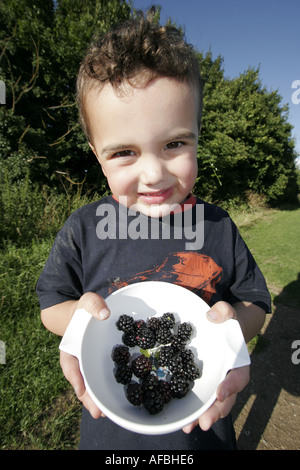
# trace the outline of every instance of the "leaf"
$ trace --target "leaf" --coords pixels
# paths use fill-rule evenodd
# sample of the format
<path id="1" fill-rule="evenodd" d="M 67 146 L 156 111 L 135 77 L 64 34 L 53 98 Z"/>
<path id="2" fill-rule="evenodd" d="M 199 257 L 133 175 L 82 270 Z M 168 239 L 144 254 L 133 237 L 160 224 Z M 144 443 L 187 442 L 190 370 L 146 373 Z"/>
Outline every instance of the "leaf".
<path id="1" fill-rule="evenodd" d="M 140 350 L 141 354 L 142 354 L 146 357 L 151 357 L 151 354 L 149 350 L 147 349 L 145 350 L 141 348 Z"/>

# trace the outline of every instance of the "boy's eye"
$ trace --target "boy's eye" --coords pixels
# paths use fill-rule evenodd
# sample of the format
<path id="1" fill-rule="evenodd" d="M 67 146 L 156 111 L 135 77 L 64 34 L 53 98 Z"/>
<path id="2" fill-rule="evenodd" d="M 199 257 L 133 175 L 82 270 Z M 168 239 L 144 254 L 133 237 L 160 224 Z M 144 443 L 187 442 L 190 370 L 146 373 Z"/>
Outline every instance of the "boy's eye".
<path id="1" fill-rule="evenodd" d="M 135 153 L 133 151 L 129 150 L 121 150 L 123 151 L 116 152 L 113 156 L 113 158 L 118 157 L 130 157 L 135 155 Z"/>
<path id="2" fill-rule="evenodd" d="M 166 149 L 173 150 L 173 149 L 177 149 L 183 146 L 184 144 L 184 142 L 180 141 L 174 141 L 176 142 L 171 142 L 166 145 Z"/>

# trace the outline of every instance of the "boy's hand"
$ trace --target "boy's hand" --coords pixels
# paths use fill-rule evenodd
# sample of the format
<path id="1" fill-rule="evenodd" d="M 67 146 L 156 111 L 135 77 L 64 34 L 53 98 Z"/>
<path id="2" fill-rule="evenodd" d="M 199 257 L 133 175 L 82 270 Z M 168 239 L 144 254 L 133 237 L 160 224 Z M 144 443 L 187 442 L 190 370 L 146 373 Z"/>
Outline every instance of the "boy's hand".
<path id="1" fill-rule="evenodd" d="M 60 364 L 65 377 L 70 383 L 74 389 L 78 399 L 82 402 L 85 407 L 90 413 L 93 418 L 98 418 L 101 416 L 105 416 L 97 406 L 92 400 L 85 388 L 84 381 L 79 368 L 79 363 L 77 358 L 63 351 L 60 351 Z"/>
<path id="2" fill-rule="evenodd" d="M 89 313 L 96 318 L 100 320 L 104 320 L 108 318 L 110 314 L 110 312 L 103 298 L 99 295 L 93 292 L 88 292 L 84 294 L 79 300 L 76 308 L 77 310 L 81 308 L 85 309 Z"/>
<path id="3" fill-rule="evenodd" d="M 250 376 L 250 367 L 246 366 L 230 370 L 225 379 L 219 386 L 217 390 L 217 397 L 213 405 L 194 422 L 184 427 L 183 431 L 189 434 L 198 423 L 204 432 L 209 429 L 218 419 L 226 417 L 230 412 L 236 400 L 237 393 L 238 393 L 248 384 Z M 206 313 L 210 321 L 217 323 L 225 321 L 229 319 L 237 319 L 236 310 L 231 305 L 223 301 L 219 301 Z"/>
<path id="4" fill-rule="evenodd" d="M 93 418 L 98 418 L 101 416 L 105 416 L 93 401 L 86 390 L 83 378 L 80 371 L 78 359 L 75 357 L 65 352 L 60 351 L 60 363 L 63 373 L 74 389 L 78 398 L 89 412 Z M 95 293 L 90 292 L 83 295 L 78 302 L 77 309 L 83 308 L 96 318 L 100 320 L 104 320 L 109 317 L 110 313 L 104 300 L 102 297 Z"/>

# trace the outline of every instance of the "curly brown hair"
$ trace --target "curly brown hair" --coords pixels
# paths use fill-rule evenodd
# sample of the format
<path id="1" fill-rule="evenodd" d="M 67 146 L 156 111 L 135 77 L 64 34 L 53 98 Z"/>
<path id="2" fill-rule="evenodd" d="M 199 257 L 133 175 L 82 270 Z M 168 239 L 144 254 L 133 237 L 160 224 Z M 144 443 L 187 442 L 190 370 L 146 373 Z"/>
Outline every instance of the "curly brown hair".
<path id="1" fill-rule="evenodd" d="M 77 99 L 79 110 L 80 123 L 89 141 L 91 140 L 85 106 L 85 97 L 88 91 L 96 87 L 100 89 L 108 82 L 116 89 L 120 89 L 121 85 L 127 81 L 133 86 L 137 86 L 140 81 L 136 79 L 142 77 L 142 87 L 153 79 L 160 76 L 172 77 L 179 81 L 186 81 L 194 85 L 199 92 L 199 103 L 198 122 L 200 127 L 202 111 L 202 84 L 198 61 L 193 47 L 185 42 L 183 35 L 178 29 L 172 26 L 160 26 L 143 17 L 136 19 L 131 19 L 115 27 L 107 33 L 92 42 L 80 67 L 77 79 Z"/>

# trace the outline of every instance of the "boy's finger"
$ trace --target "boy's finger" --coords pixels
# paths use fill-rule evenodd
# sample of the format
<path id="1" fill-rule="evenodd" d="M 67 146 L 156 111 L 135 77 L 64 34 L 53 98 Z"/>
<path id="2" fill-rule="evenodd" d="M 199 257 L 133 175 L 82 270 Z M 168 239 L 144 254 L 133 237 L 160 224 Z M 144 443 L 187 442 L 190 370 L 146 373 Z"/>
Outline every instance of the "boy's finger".
<path id="1" fill-rule="evenodd" d="M 78 303 L 78 308 L 83 308 L 96 318 L 103 320 L 107 319 L 110 315 L 110 312 L 103 298 L 99 295 L 93 292 L 88 292 L 83 294 Z"/>
<path id="2" fill-rule="evenodd" d="M 223 322 L 229 319 L 236 319 L 236 312 L 234 308 L 228 303 L 224 301 L 220 301 L 216 303 L 215 303 L 210 310 L 208 310 L 207 314 L 207 318 L 211 321 L 216 323 Z"/>
<path id="3" fill-rule="evenodd" d="M 88 411 L 89 411 L 93 418 L 98 418 L 101 416 L 105 416 L 93 401 L 86 390 L 83 378 L 80 371 L 78 359 L 75 357 L 63 351 L 60 351 L 60 364 L 63 371 L 65 377 L 72 386 L 78 399 L 79 399 Z"/>
<path id="4" fill-rule="evenodd" d="M 250 379 L 250 366 L 244 366 L 238 368 L 232 369 L 227 375 L 223 382 L 219 386 L 217 392 L 218 401 L 222 402 L 232 395 L 241 392 L 247 385 Z"/>
<path id="5" fill-rule="evenodd" d="M 84 382 L 80 371 L 78 359 L 76 357 L 69 354 L 63 351 L 60 351 L 60 364 L 65 377 L 72 386 L 78 398 L 84 394 L 85 390 Z"/>
<path id="6" fill-rule="evenodd" d="M 217 398 L 211 406 L 204 414 L 200 416 L 199 421 L 199 425 L 202 430 L 206 431 L 210 429 L 212 425 L 220 419 L 226 417 L 230 412 L 236 400 L 236 394 L 229 396 L 224 402 L 220 402 Z"/>
<path id="7" fill-rule="evenodd" d="M 236 400 L 237 393 L 241 391 L 248 384 L 250 376 L 250 370 L 249 366 L 246 366 L 234 369 L 229 372 L 223 382 L 219 386 L 217 392 L 217 398 L 207 411 L 199 417 L 199 425 L 203 431 L 207 431 L 218 419 L 223 418 L 229 414 Z M 194 422 L 181 429 L 186 433 L 189 434 L 198 423 Z"/>
<path id="8" fill-rule="evenodd" d="M 84 394 L 80 396 L 78 396 L 78 398 L 82 403 L 86 409 L 90 412 L 91 416 L 95 419 L 102 417 L 100 416 L 105 417 L 105 416 L 93 401 L 86 390 L 85 390 Z"/>
<path id="9" fill-rule="evenodd" d="M 182 428 L 182 431 L 187 434 L 188 434 L 193 430 L 196 425 L 198 425 L 198 420 L 194 421 L 194 422 L 187 425 Z"/>

